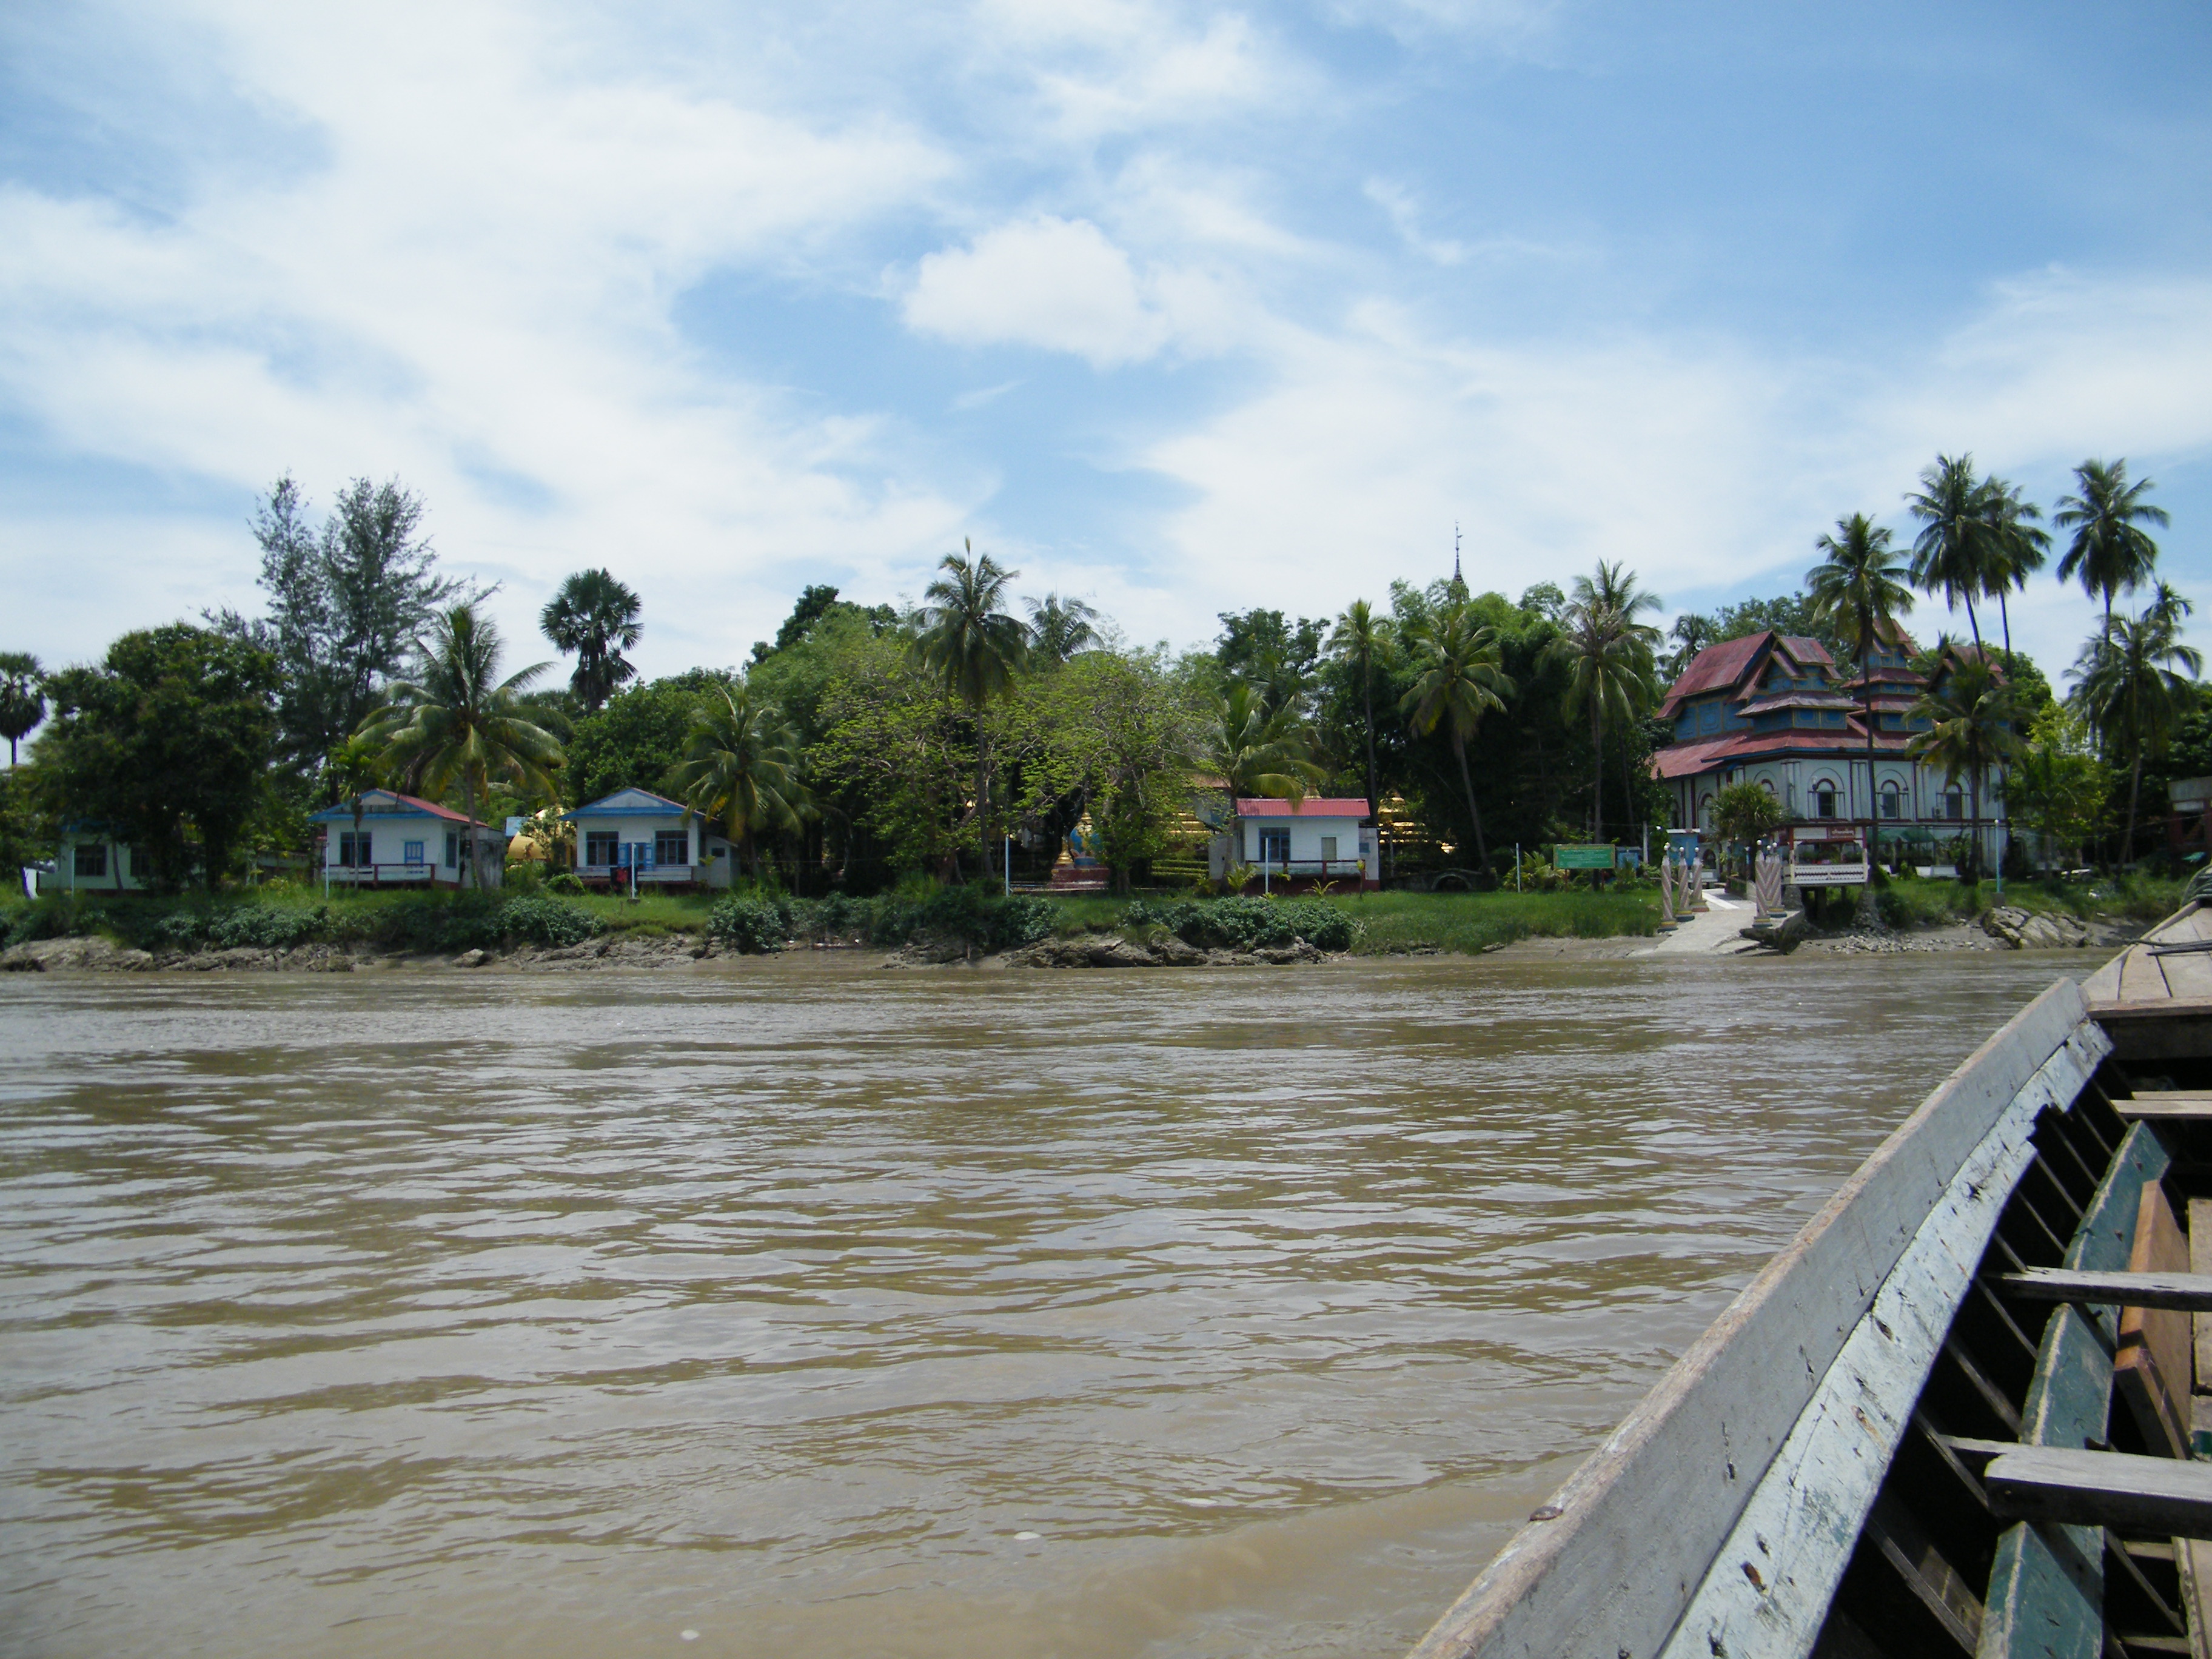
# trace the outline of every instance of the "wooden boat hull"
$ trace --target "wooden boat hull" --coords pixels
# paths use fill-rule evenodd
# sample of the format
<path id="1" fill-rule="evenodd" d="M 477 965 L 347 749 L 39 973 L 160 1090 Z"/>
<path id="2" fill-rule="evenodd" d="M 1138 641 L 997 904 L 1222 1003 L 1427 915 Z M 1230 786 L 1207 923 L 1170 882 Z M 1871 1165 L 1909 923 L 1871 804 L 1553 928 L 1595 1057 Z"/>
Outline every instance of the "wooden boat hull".
<path id="1" fill-rule="evenodd" d="M 1413 1659 L 1587 1655 L 1595 1659 L 1824 1654 L 2209 1652 L 2194 1613 L 2193 1553 L 2171 1535 L 2193 1525 L 2183 1489 L 2200 1481 L 2212 1514 L 2212 1464 L 2193 1461 L 2189 1321 L 2212 1304 L 2212 1277 L 2191 1280 L 2185 1224 L 2197 1179 L 2198 1118 L 2212 1117 L 2212 1002 L 2160 1018 L 2123 1008 L 2124 961 L 2087 985 L 2055 984 L 1949 1076 L 1766 1267 L 1430 1631 Z M 2205 1085 L 2194 1117 L 2176 1099 L 2132 1119 L 2136 1092 L 2170 1094 L 2177 1083 Z M 2191 908 L 2132 950 L 2212 929 L 2212 915 Z"/>

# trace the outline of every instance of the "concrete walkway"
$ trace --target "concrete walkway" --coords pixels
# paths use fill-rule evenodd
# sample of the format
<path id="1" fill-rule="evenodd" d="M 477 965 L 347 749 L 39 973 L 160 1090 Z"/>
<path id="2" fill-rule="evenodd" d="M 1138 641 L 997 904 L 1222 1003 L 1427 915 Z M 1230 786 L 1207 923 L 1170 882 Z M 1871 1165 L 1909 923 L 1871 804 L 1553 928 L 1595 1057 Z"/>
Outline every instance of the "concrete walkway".
<path id="1" fill-rule="evenodd" d="M 1748 900 L 1726 898 L 1708 889 L 1705 896 L 1708 909 L 1678 925 L 1672 933 L 1662 935 L 1651 947 L 1632 953 L 1638 957 L 1684 955 L 1690 956 L 1732 955 L 1761 949 L 1755 942 L 1741 938 L 1741 930 L 1753 921 L 1756 909 Z"/>

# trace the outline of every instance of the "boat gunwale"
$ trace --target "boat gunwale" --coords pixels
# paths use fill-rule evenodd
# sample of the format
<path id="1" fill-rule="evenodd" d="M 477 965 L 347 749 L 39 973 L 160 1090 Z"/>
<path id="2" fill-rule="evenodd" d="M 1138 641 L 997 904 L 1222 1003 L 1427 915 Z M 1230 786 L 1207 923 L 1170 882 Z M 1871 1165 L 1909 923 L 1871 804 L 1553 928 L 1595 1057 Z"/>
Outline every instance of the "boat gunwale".
<path id="1" fill-rule="evenodd" d="M 1732 1301 L 1530 1522 L 1523 1526 L 1413 1650 L 1411 1659 L 1590 1655 L 1595 1659 L 1644 1659 L 1663 1647 L 1819 1384 L 1931 1209 L 2014 1100 L 2084 1028 L 2099 1032 L 2079 984 L 2062 979 L 2005 1024 L 1940 1083 Z"/>

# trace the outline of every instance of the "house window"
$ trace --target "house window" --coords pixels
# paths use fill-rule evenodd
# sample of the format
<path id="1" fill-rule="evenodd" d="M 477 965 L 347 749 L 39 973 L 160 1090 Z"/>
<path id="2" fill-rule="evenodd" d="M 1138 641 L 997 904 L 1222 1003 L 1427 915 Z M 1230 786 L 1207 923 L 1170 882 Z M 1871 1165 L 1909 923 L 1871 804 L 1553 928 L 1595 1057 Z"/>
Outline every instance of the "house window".
<path id="1" fill-rule="evenodd" d="M 425 862 L 425 842 L 419 840 L 404 842 L 403 847 L 404 863 L 410 866 L 422 866 Z"/>
<path id="2" fill-rule="evenodd" d="M 690 863 L 690 832 L 684 830 L 656 831 L 654 842 L 653 861 L 656 866 L 682 866 Z"/>
<path id="3" fill-rule="evenodd" d="M 614 865 L 617 860 L 618 835 L 612 831 L 589 831 L 586 837 L 586 865 L 594 866 L 607 866 Z"/>
<path id="4" fill-rule="evenodd" d="M 1261 830 L 1259 836 L 1259 861 L 1263 864 L 1287 864 L 1290 858 L 1290 833 L 1287 829 Z"/>
<path id="5" fill-rule="evenodd" d="M 342 867 L 356 868 L 369 867 L 373 863 L 373 832 L 348 832 L 339 835 L 337 865 Z"/>
<path id="6" fill-rule="evenodd" d="M 1837 793 L 1834 784 L 1825 781 L 1815 785 L 1813 792 L 1815 817 L 1823 819 L 1832 819 L 1837 817 Z"/>
<path id="7" fill-rule="evenodd" d="M 79 842 L 75 845 L 73 860 L 74 875 L 78 878 L 106 878 L 108 868 L 107 849 L 105 844 Z"/>
<path id="8" fill-rule="evenodd" d="M 1324 862 L 1334 861 L 1337 859 L 1338 837 L 1333 836 L 1322 836 L 1321 841 L 1321 858 Z"/>
<path id="9" fill-rule="evenodd" d="M 1957 787 L 1952 787 L 1947 793 L 1944 799 L 1945 817 L 1950 821 L 1963 822 L 1966 817 L 1964 794 Z"/>
<path id="10" fill-rule="evenodd" d="M 1883 785 L 1881 798 L 1881 814 L 1884 819 L 1897 819 L 1902 817 L 1902 805 L 1901 793 L 1897 784 L 1893 781 Z"/>

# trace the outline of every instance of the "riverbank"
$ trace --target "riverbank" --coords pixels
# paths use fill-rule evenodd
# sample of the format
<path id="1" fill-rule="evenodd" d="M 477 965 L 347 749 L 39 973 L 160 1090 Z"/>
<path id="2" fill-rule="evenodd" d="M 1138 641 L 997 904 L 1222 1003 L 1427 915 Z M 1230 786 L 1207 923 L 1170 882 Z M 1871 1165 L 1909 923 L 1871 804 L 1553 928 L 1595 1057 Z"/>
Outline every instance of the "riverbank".
<path id="1" fill-rule="evenodd" d="M 981 890 L 921 888 L 864 899 L 793 900 L 784 896 L 656 895 L 639 902 L 542 893 L 323 895 L 282 888 L 240 896 L 51 900 L 0 907 L 0 969 L 20 971 L 359 971 L 367 968 L 450 966 L 567 971 L 604 967 L 668 968 L 738 956 L 874 952 L 887 966 L 1159 967 L 1295 965 L 1340 957 L 1476 956 L 1510 951 L 1528 957 L 1594 959 L 1650 951 L 1662 921 L 1655 893 L 1633 888 L 1605 893 L 1354 894 L 1295 898 L 998 895 Z M 2173 903 L 2175 884 L 2138 880 L 2106 888 L 2009 885 L 2007 908 L 1993 909 L 1965 889 L 1939 896 L 1933 883 L 1897 884 L 1911 898 L 1893 907 L 1903 927 L 1818 933 L 1802 949 L 1810 954 L 2107 947 L 2123 942 Z"/>

